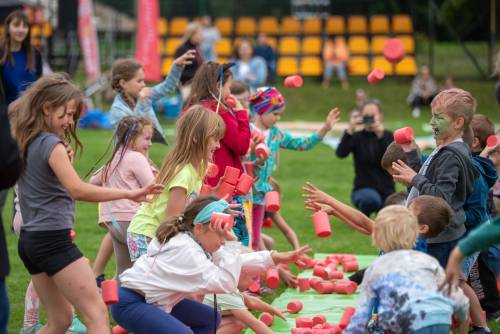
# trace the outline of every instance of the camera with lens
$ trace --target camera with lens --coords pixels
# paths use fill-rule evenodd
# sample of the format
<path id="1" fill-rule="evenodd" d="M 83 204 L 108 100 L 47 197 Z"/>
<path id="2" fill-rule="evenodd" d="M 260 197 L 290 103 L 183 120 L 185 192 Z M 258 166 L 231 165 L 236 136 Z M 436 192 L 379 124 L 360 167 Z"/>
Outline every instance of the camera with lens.
<path id="1" fill-rule="evenodd" d="M 363 124 L 366 125 L 373 125 L 375 122 L 375 117 L 372 115 L 367 115 L 363 116 Z"/>

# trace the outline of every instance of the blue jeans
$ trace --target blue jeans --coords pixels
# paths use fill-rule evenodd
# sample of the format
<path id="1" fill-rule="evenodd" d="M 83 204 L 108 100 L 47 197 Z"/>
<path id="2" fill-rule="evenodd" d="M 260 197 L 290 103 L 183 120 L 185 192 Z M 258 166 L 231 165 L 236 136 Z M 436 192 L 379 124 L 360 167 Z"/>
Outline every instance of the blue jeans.
<path id="1" fill-rule="evenodd" d="M 346 64 L 344 63 L 340 63 L 336 64 L 327 64 L 325 65 L 323 78 L 326 82 L 330 80 L 332 76 L 334 71 L 336 71 L 340 80 L 344 82 L 347 78 Z"/>
<path id="2" fill-rule="evenodd" d="M 450 254 L 453 249 L 457 244 L 458 243 L 458 239 L 452 241 L 440 243 L 428 243 L 428 249 L 427 253 L 431 256 L 437 259 L 440 264 L 443 268 L 446 268 Z"/>
<path id="3" fill-rule="evenodd" d="M 377 212 L 383 207 L 383 200 L 381 195 L 375 189 L 369 188 L 362 188 L 353 191 L 351 195 L 351 200 L 355 207 L 368 216 L 372 213 Z"/>
<path id="4" fill-rule="evenodd" d="M 450 330 L 450 325 L 446 324 L 440 324 L 436 325 L 433 325 L 422 328 L 412 333 L 415 334 L 449 334 Z"/>
<path id="5" fill-rule="evenodd" d="M 9 318 L 9 303 L 6 286 L 5 278 L 0 278 L 0 334 L 7 334 L 7 326 Z"/>
<path id="6" fill-rule="evenodd" d="M 214 308 L 192 300 L 185 299 L 180 302 L 168 313 L 154 305 L 146 303 L 144 297 L 129 289 L 121 287 L 119 290 L 119 303 L 111 306 L 111 312 L 113 317 L 118 324 L 129 331 L 135 334 L 162 334 L 166 333 L 187 334 L 211 334 L 215 332 L 213 329 L 218 327 L 221 319 L 219 313 L 214 313 Z"/>

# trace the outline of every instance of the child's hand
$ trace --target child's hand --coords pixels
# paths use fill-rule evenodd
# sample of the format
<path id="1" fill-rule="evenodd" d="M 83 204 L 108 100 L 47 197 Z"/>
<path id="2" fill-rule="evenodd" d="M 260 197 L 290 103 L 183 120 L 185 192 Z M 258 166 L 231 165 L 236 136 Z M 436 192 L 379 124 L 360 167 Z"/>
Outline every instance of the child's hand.
<path id="1" fill-rule="evenodd" d="M 127 198 L 133 201 L 138 202 L 151 202 L 151 199 L 146 198 L 149 195 L 161 194 L 164 189 L 164 185 L 160 184 L 151 184 L 151 185 L 138 189 L 129 191 L 128 194 Z"/>
<path id="2" fill-rule="evenodd" d="M 219 218 L 219 219 L 216 220 L 214 225 L 210 224 L 209 225 L 209 229 L 213 230 L 222 240 L 236 241 L 238 239 L 232 231 L 232 229 L 227 230 L 226 226 L 223 226 L 223 220 Z"/>
<path id="3" fill-rule="evenodd" d="M 500 140 L 498 140 L 496 145 L 494 146 L 486 146 L 480 154 L 480 156 L 485 158 L 489 158 L 490 154 L 494 151 L 500 148 Z"/>
<path id="4" fill-rule="evenodd" d="M 189 65 L 193 63 L 193 59 L 195 59 L 196 51 L 197 50 L 191 49 L 178 58 L 174 60 L 173 64 L 177 65 L 178 66 L 182 66 Z"/>
<path id="5" fill-rule="evenodd" d="M 276 265 L 277 264 L 281 262 L 294 262 L 298 260 L 303 258 L 306 253 L 311 251 L 312 249 L 308 246 L 306 245 L 296 250 L 287 252 L 272 252 L 272 258 Z"/>
<path id="6" fill-rule="evenodd" d="M 271 307 L 269 311 L 269 313 L 273 314 L 273 315 L 277 316 L 283 320 L 286 321 L 286 319 L 283 313 L 278 309 L 270 305 Z"/>
<path id="7" fill-rule="evenodd" d="M 454 247 L 456 248 L 451 252 L 447 265 L 446 270 L 446 275 L 443 282 L 440 283 L 439 288 L 440 291 L 447 295 L 450 295 L 452 291 L 457 287 L 459 283 L 459 279 L 461 275 L 461 265 L 463 256 L 458 247 Z"/>
<path id="8" fill-rule="evenodd" d="M 148 87 L 144 87 L 139 93 L 139 97 L 142 102 L 145 102 L 147 98 L 151 96 L 152 94 L 152 89 Z"/>
<path id="9" fill-rule="evenodd" d="M 307 201 L 315 202 L 319 204 L 326 204 L 331 197 L 327 194 L 319 189 L 309 182 L 307 182 L 305 186 L 302 189 L 308 193 L 302 195 L 306 198 L 309 200 Z"/>
<path id="10" fill-rule="evenodd" d="M 237 110 L 245 109 L 241 103 L 238 98 L 237 99 L 234 95 L 230 94 L 232 95 L 228 95 L 234 100 L 235 103 L 235 107 L 232 109 Z"/>
<path id="11" fill-rule="evenodd" d="M 332 129 L 336 123 L 340 120 L 340 112 L 336 106 L 335 108 L 330 111 L 327 117 L 325 122 L 325 126 L 328 130 L 328 131 L 332 130 Z"/>
<path id="12" fill-rule="evenodd" d="M 396 172 L 397 173 L 393 175 L 394 180 L 403 184 L 407 186 L 411 185 L 413 179 L 417 174 L 416 172 L 402 161 L 398 160 L 397 162 L 393 162 L 392 167 Z"/>
<path id="13" fill-rule="evenodd" d="M 71 145 L 64 140 L 63 141 L 63 145 L 65 146 L 68 157 L 71 163 L 73 163 L 74 157 L 74 151 Z"/>
<path id="14" fill-rule="evenodd" d="M 284 269 L 280 266 L 279 271 L 280 278 L 289 286 L 293 288 L 296 288 L 298 284 L 298 280 L 297 276 L 288 271 Z"/>
<path id="15" fill-rule="evenodd" d="M 320 204 L 316 202 L 310 201 L 309 200 L 304 202 L 305 206 L 307 210 L 316 212 L 319 211 L 323 211 L 327 213 L 328 215 L 332 215 L 334 214 L 334 210 L 329 206 L 325 204 Z"/>

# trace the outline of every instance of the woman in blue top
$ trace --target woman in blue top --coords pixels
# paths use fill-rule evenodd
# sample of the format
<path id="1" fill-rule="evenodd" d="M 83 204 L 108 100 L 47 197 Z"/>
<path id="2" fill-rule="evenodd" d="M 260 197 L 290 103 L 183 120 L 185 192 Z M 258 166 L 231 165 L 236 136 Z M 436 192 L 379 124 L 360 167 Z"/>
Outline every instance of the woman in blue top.
<path id="1" fill-rule="evenodd" d="M 250 92 L 255 92 L 257 88 L 265 84 L 267 76 L 267 66 L 265 61 L 262 57 L 254 56 L 252 46 L 248 40 L 242 39 L 236 48 L 236 58 L 235 65 L 231 68 L 233 75 L 233 80 L 241 80 L 250 86 Z"/>
<path id="2" fill-rule="evenodd" d="M 6 19 L 4 25 L 5 28 L 0 43 L 0 69 L 1 83 L 7 106 L 18 98 L 21 93 L 33 82 L 37 80 L 42 74 L 42 64 L 40 52 L 33 47 L 30 42 L 31 38 L 31 30 L 27 16 L 22 10 L 18 10 L 11 13 Z"/>

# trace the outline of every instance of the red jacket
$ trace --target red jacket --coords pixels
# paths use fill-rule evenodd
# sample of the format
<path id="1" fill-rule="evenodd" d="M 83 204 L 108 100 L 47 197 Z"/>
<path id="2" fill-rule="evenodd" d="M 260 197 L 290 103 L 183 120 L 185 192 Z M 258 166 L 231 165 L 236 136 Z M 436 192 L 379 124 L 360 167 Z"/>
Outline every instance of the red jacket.
<path id="1" fill-rule="evenodd" d="M 246 110 L 245 109 L 229 111 L 222 103 L 219 108 L 219 114 L 224 121 L 226 128 L 225 134 L 223 138 L 220 142 L 220 148 L 214 152 L 213 160 L 219 169 L 219 174 L 214 178 L 207 178 L 207 183 L 212 186 L 216 186 L 220 178 L 224 173 L 226 166 L 238 168 L 243 174 L 242 157 L 248 152 L 251 136 L 249 118 Z M 217 107 L 217 100 L 203 101 L 203 106 L 215 112 Z"/>

